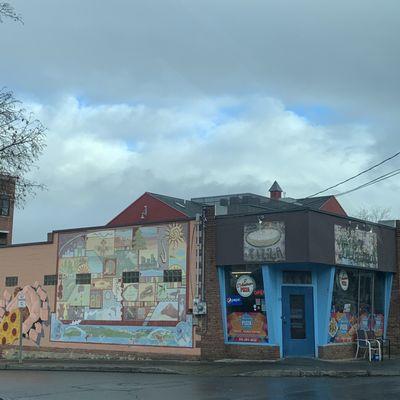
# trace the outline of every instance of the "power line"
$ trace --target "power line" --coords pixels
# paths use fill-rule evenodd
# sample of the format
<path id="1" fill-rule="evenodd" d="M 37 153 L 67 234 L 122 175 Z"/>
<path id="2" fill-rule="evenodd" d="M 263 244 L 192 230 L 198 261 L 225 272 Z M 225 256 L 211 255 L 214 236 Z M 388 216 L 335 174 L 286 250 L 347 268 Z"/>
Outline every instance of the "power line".
<path id="1" fill-rule="evenodd" d="M 335 195 L 335 197 L 341 196 L 347 194 L 348 194 L 366 187 L 373 185 L 382 181 L 390 178 L 399 174 L 400 174 L 400 169 L 397 169 L 390 172 L 380 176 L 372 180 L 365 183 L 354 188 L 341 193 Z"/>
<path id="2" fill-rule="evenodd" d="M 311 195 L 307 196 L 307 198 L 313 197 L 332 189 L 337 187 L 338 186 L 348 182 L 362 175 L 391 160 L 396 157 L 400 154 L 400 151 L 393 155 L 374 165 L 365 170 L 364 170 L 357 174 L 338 183 L 325 189 Z"/>

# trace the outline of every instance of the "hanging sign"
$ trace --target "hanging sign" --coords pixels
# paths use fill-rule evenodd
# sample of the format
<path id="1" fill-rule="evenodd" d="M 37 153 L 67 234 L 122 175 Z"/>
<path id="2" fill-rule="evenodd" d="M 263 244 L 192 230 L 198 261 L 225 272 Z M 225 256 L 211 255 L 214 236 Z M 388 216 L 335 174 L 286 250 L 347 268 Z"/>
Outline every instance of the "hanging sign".
<path id="1" fill-rule="evenodd" d="M 18 308 L 25 308 L 26 306 L 26 300 L 25 295 L 22 291 L 18 293 Z"/>
<path id="2" fill-rule="evenodd" d="M 244 260 L 252 262 L 259 261 L 269 261 L 276 262 L 285 260 L 285 224 L 281 221 L 265 221 L 260 224 L 258 223 L 244 224 Z"/>
<path id="3" fill-rule="evenodd" d="M 341 270 L 338 277 L 340 286 L 343 291 L 347 291 L 349 286 L 349 278 L 347 273 L 345 270 Z"/>
<path id="4" fill-rule="evenodd" d="M 334 225 L 335 245 L 335 260 L 336 264 L 368 268 L 378 268 L 378 255 L 377 234 L 372 231 L 365 231 L 360 229 L 356 229 L 339 225 Z"/>
<path id="5" fill-rule="evenodd" d="M 247 297 L 251 296 L 254 290 L 256 285 L 255 281 L 251 276 L 247 275 L 243 275 L 238 278 L 238 279 L 236 283 L 236 288 L 239 295 L 243 297 Z"/>
<path id="6" fill-rule="evenodd" d="M 338 276 L 339 282 L 339 284 L 342 289 L 342 290 L 346 291 L 349 287 L 349 277 L 344 269 L 342 269 L 339 273 L 339 278 Z"/>

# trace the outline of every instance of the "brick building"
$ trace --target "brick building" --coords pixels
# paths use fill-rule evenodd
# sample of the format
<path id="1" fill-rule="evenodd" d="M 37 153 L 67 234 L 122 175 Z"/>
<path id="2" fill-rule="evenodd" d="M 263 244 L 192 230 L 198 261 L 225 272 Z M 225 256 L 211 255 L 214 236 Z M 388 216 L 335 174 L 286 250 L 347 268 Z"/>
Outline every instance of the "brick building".
<path id="1" fill-rule="evenodd" d="M 217 196 L 193 200 L 209 205 L 206 226 L 206 302 L 210 311 L 206 317 L 206 329 L 201 342 L 203 358 L 212 359 L 221 358 L 274 359 L 282 357 L 299 356 L 326 358 L 354 358 L 354 341 L 357 328 L 374 331 L 377 336 L 391 337 L 392 350 L 398 350 L 399 335 L 398 278 L 396 260 L 396 227 L 349 218 L 333 196 L 306 199 L 282 199 L 280 186 L 275 182 L 270 191 L 270 198 L 247 193 L 230 196 Z"/>
<path id="2" fill-rule="evenodd" d="M 0 290 L 4 293 L 0 313 L 3 318 L 20 288 L 41 287 L 47 292 L 48 299 L 42 300 L 41 305 L 50 309 L 50 317 L 36 328 L 26 328 L 25 346 L 39 345 L 36 349 L 55 352 L 85 352 L 120 355 L 199 359 L 239 358 L 268 359 L 295 356 L 342 358 L 354 356 L 354 337 L 357 327 L 374 330 L 376 334 L 390 336 L 394 349 L 399 347 L 399 278 L 395 261 L 400 228 L 350 218 L 333 196 L 302 199 L 281 198 L 281 187 L 275 182 L 270 191 L 270 196 L 261 196 L 250 193 L 197 198 L 186 200 L 149 193 L 145 193 L 104 226 L 53 231 L 46 242 L 6 246 L 0 249 Z"/>
<path id="3" fill-rule="evenodd" d="M 48 237 L 48 241 L 7 246 L 0 249 L 0 289 L 3 295 L 0 307 L 0 318 L 7 318 L 7 324 L 0 322 L 0 338 L 4 344 L 14 344 L 14 337 L 8 334 L 10 325 L 9 316 L 13 314 L 16 298 L 22 290 L 27 298 L 27 312 L 24 316 L 24 345 L 40 351 L 110 353 L 127 357 L 149 356 L 153 357 L 200 358 L 199 339 L 194 330 L 192 310 L 197 288 L 199 215 L 203 212 L 201 204 L 146 192 L 105 226 L 53 231 Z M 28 326 L 26 318 L 35 322 Z"/>

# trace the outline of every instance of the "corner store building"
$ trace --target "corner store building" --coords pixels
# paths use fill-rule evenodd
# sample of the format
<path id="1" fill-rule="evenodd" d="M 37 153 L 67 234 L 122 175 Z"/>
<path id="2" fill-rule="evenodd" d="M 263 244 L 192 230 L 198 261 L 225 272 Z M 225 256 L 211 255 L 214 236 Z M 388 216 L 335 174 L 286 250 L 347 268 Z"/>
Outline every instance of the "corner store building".
<path id="1" fill-rule="evenodd" d="M 109 353 L 116 355 L 144 355 L 169 358 L 252 358 L 271 359 L 290 356 L 304 356 L 328 358 L 353 357 L 353 338 L 357 324 L 390 336 L 395 348 L 398 338 L 398 289 L 396 270 L 396 228 L 349 218 L 333 197 L 293 200 L 280 198 L 279 185 L 272 188 L 270 198 L 249 193 L 186 200 L 146 193 L 105 226 L 52 232 L 46 242 L 9 246 L 0 249 L 0 282 L 3 290 L 13 291 L 13 286 L 4 287 L 7 278 L 17 277 L 17 286 L 31 285 L 36 280 L 43 285 L 54 277 L 53 283 L 44 286 L 49 294 L 52 317 L 37 348 L 41 350 Z M 196 313 L 194 300 L 207 303 L 207 314 Z M 166 247 L 166 238 L 172 239 Z"/>

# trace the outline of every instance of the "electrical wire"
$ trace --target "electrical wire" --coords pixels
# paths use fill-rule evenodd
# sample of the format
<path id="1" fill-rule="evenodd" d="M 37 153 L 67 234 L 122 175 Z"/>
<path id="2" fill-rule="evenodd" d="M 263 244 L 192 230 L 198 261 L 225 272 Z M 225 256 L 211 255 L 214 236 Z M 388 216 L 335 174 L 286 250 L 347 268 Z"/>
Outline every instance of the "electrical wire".
<path id="1" fill-rule="evenodd" d="M 353 192 L 361 189 L 375 184 L 390 178 L 399 174 L 400 174 L 400 169 L 397 169 L 392 171 L 363 184 L 358 186 L 354 188 L 341 193 L 335 195 L 335 197 L 342 196 Z"/>
<path id="2" fill-rule="evenodd" d="M 387 162 L 400 155 L 400 151 L 391 156 L 376 164 L 372 166 L 367 169 L 362 171 L 355 175 L 340 182 L 325 189 L 308 196 L 307 197 L 307 198 L 314 197 L 320 194 L 337 187 L 354 179 L 370 171 Z"/>

